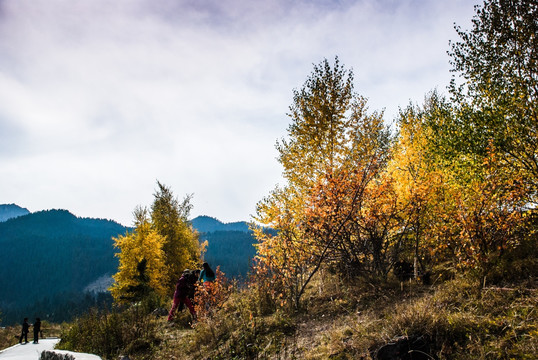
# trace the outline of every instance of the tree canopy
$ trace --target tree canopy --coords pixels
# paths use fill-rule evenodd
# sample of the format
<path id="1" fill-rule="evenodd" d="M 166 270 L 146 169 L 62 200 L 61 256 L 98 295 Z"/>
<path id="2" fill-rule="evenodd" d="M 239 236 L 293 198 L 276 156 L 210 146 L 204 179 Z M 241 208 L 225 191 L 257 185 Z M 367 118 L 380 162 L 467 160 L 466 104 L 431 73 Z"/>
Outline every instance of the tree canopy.
<path id="1" fill-rule="evenodd" d="M 198 233 L 192 227 L 188 219 L 189 214 L 192 207 L 190 203 L 191 196 L 186 196 L 181 203 L 175 197 L 170 188 L 157 181 L 158 188 L 154 196 L 154 200 L 150 211 L 142 207 L 137 207 L 134 212 L 135 220 L 135 226 L 134 230 L 114 239 L 116 247 L 120 250 L 118 254 L 120 264 L 117 272 L 114 276 L 115 284 L 110 288 L 116 302 L 130 302 L 140 300 L 154 293 L 160 297 L 169 296 L 173 293 L 175 283 L 185 269 L 199 267 L 203 246 L 199 242 Z"/>
<path id="2" fill-rule="evenodd" d="M 336 272 L 344 278 L 362 277 L 384 280 L 411 264 L 414 278 L 427 280 L 433 268 L 446 264 L 460 270 L 475 270 L 483 277 L 509 254 L 523 245 L 536 243 L 536 196 L 538 188 L 537 54 L 538 6 L 535 1 L 511 0 L 485 0 L 482 6 L 477 6 L 472 28 L 469 32 L 455 26 L 461 40 L 451 43 L 449 52 L 454 76 L 449 88 L 449 99 L 435 90 L 426 95 L 423 105 L 411 105 L 401 110 L 392 134 L 380 112 L 367 112 L 366 99 L 354 92 L 353 71 L 345 68 L 337 57 L 332 65 L 326 60 L 315 66 L 302 87 L 294 92 L 289 114 L 291 121 L 286 138 L 277 141 L 278 159 L 284 170 L 285 185 L 277 187 L 258 204 L 255 219 L 258 223 L 275 229 L 276 233 L 255 232 L 258 239 L 255 272 L 259 287 L 271 294 L 275 303 L 300 305 L 300 299 L 312 276 L 322 269 Z"/>

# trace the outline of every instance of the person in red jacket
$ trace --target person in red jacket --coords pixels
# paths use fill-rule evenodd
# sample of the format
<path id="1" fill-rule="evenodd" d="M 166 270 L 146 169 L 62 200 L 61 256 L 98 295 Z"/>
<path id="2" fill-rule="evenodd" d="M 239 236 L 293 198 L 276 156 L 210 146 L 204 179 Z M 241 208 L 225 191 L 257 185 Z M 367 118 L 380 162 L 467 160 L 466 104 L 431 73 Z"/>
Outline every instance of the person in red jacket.
<path id="1" fill-rule="evenodd" d="M 184 303 L 187 306 L 194 320 L 196 317 L 194 306 L 189 298 L 189 293 L 192 286 L 194 286 L 194 282 L 191 280 L 192 276 L 189 270 L 185 270 L 182 275 L 179 279 L 176 285 L 174 296 L 173 305 L 169 313 L 168 317 L 168 321 L 172 321 L 175 313 L 178 307 L 181 309 Z"/>

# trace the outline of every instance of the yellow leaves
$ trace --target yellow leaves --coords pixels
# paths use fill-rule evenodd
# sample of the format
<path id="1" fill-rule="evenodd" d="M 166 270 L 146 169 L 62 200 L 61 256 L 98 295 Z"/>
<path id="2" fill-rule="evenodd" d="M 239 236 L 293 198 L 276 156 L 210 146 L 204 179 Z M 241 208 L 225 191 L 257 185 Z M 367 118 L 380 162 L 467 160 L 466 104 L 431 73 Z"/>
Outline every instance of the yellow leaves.
<path id="1" fill-rule="evenodd" d="M 116 302 L 120 302 L 131 296 L 129 288 L 141 284 L 141 277 L 146 277 L 146 285 L 150 287 L 157 293 L 164 296 L 167 292 L 164 283 L 166 272 L 163 247 L 165 238 L 152 229 L 148 221 L 139 222 L 137 227 L 133 232 L 118 236 L 118 238 L 114 238 L 115 243 L 114 246 L 121 250 L 116 255 L 119 259 L 119 266 L 118 271 L 113 277 L 115 281 L 110 290 Z M 140 274 L 139 264 L 144 260 L 146 264 L 144 274 Z"/>

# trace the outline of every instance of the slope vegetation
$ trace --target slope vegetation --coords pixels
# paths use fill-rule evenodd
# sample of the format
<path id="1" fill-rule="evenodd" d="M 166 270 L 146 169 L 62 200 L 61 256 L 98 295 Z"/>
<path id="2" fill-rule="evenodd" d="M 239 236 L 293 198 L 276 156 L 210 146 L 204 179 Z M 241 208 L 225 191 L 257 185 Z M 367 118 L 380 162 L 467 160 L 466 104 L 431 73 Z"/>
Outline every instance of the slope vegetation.
<path id="1" fill-rule="evenodd" d="M 115 257 L 112 238 L 127 231 L 125 227 L 113 221 L 98 219 L 79 218 L 65 210 L 50 210 L 33 213 L 0 223 L 0 259 L 3 269 L 0 273 L 0 306 L 4 323 L 18 322 L 23 310 L 27 312 L 24 316 L 32 317 L 34 311 L 47 312 L 34 315 L 58 321 L 69 315 L 58 311 L 62 302 L 64 308 L 72 308 L 86 301 L 94 302 L 82 293 L 87 286 L 104 275 L 112 275 L 116 271 L 118 263 Z"/>

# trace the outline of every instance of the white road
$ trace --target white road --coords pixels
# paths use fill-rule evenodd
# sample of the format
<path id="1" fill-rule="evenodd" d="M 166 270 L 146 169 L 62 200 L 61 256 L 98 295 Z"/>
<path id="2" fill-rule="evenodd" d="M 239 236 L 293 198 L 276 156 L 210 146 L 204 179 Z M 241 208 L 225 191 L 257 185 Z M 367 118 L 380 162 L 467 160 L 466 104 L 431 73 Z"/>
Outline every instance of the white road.
<path id="1" fill-rule="evenodd" d="M 38 360 L 42 351 L 49 350 L 53 350 L 55 345 L 61 340 L 57 338 L 49 338 L 47 339 L 40 339 L 38 344 L 34 344 L 30 342 L 26 344 L 18 344 L 9 348 L 0 351 L 0 360 Z M 76 353 L 56 350 L 55 352 L 72 354 L 78 360 L 100 360 L 101 358 L 95 355 Z"/>

